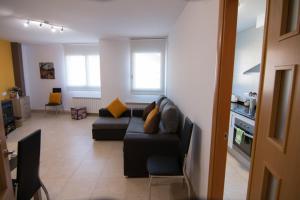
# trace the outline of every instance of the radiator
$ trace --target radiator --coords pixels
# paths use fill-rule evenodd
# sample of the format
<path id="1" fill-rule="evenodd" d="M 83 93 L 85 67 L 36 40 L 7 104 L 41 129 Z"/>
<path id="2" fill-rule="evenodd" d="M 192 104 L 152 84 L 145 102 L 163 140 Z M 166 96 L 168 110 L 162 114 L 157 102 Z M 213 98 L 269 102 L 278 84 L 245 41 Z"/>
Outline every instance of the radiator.
<path id="1" fill-rule="evenodd" d="M 97 98 L 89 98 L 77 97 L 73 97 L 72 100 L 72 105 L 77 107 L 78 106 L 83 106 L 87 108 L 87 112 L 90 113 L 98 113 L 100 108 L 101 108 L 101 100 Z"/>
<path id="2" fill-rule="evenodd" d="M 130 102 L 126 102 L 126 105 L 130 108 L 134 108 L 143 109 L 150 103 L 142 103 Z"/>

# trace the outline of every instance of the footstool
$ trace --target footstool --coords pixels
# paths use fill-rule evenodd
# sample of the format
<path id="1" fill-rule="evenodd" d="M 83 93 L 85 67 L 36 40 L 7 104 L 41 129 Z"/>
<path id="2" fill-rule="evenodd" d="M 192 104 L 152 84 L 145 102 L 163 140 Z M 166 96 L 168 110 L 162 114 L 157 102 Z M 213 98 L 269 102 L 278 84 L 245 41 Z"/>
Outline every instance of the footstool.
<path id="1" fill-rule="evenodd" d="M 71 115 L 72 119 L 78 120 L 83 119 L 87 117 L 87 111 L 86 107 L 72 107 L 71 110 Z"/>

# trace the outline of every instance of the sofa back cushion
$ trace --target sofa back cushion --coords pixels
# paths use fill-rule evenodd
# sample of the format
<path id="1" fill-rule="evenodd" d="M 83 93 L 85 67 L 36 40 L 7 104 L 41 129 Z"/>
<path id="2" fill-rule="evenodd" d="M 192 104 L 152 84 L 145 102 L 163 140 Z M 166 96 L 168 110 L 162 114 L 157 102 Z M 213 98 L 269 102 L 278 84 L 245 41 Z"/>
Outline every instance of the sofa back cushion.
<path id="1" fill-rule="evenodd" d="M 159 108 L 160 106 L 160 105 L 163 99 L 168 98 L 166 96 L 163 95 L 159 96 L 159 97 L 156 102 L 156 104 Z"/>
<path id="2" fill-rule="evenodd" d="M 178 129 L 179 123 L 179 111 L 178 109 L 173 103 L 169 102 L 162 108 L 161 115 L 160 128 L 162 132 L 172 133 L 176 133 Z"/>
<path id="3" fill-rule="evenodd" d="M 162 99 L 162 100 L 158 106 L 159 106 L 159 110 L 161 113 L 164 107 L 170 100 L 167 98 L 166 98 Z"/>

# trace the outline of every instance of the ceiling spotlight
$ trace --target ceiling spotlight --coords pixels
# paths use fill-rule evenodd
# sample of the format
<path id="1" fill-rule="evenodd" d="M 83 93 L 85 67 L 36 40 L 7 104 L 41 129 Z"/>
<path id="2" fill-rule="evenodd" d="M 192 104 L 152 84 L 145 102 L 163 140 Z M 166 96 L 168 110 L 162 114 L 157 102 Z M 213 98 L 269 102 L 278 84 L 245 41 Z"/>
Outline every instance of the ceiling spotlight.
<path id="1" fill-rule="evenodd" d="M 56 31 L 56 29 L 52 26 L 51 25 L 51 30 L 54 34 Z"/>
<path id="2" fill-rule="evenodd" d="M 33 24 L 40 28 L 41 29 L 46 29 L 54 33 L 57 32 L 62 32 L 60 33 L 64 32 L 64 26 L 60 25 L 56 25 L 44 20 L 44 21 L 31 20 L 27 19 L 28 20 L 24 20 L 23 23 L 24 27 L 28 27 L 32 24 Z"/>
<path id="3" fill-rule="evenodd" d="M 28 19 L 25 23 L 24 21 L 24 25 L 23 23 L 24 27 L 28 27 L 30 23 L 30 21 Z"/>

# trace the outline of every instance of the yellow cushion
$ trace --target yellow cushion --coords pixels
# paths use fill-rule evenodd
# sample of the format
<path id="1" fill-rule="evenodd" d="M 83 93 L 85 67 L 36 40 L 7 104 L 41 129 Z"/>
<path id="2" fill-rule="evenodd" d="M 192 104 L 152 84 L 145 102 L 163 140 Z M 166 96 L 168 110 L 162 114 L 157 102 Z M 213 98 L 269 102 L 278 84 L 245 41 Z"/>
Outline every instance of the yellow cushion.
<path id="1" fill-rule="evenodd" d="M 116 118 L 120 117 L 128 108 L 127 107 L 124 103 L 121 102 L 119 98 L 117 98 L 113 100 L 107 107 L 108 111 Z"/>
<path id="2" fill-rule="evenodd" d="M 49 103 L 54 104 L 61 104 L 61 93 L 50 93 L 49 98 Z"/>
<path id="3" fill-rule="evenodd" d="M 154 110 L 153 108 L 152 110 L 148 115 L 144 124 L 144 130 L 146 130 L 150 128 L 150 126 L 154 126 L 153 124 L 155 120 L 154 120 L 157 115 L 158 115 L 159 111 L 159 110 L 158 106 L 155 106 Z"/>

